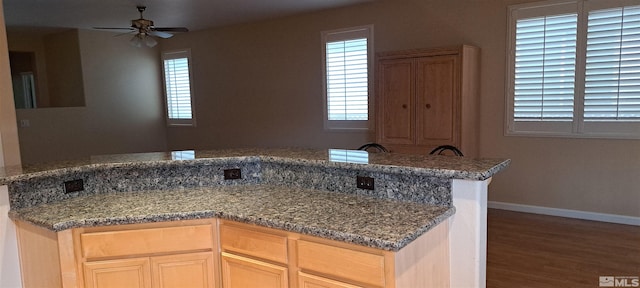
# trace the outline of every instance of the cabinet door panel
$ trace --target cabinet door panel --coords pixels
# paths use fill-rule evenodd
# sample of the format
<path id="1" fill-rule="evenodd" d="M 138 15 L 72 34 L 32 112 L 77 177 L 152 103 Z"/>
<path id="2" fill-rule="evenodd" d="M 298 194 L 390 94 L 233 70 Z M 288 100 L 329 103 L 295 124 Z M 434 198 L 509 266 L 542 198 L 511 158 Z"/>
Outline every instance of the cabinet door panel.
<path id="1" fill-rule="evenodd" d="M 436 56 L 420 58 L 417 62 L 416 67 L 416 105 L 417 139 L 416 143 L 419 145 L 431 145 L 454 144 L 454 127 L 456 127 L 458 101 L 457 73 L 456 69 L 457 65 L 457 56 Z"/>
<path id="2" fill-rule="evenodd" d="M 151 288 L 150 262 L 148 258 L 134 258 L 132 259 L 126 259 L 102 261 L 90 262 L 84 263 L 85 288 Z"/>
<path id="3" fill-rule="evenodd" d="M 273 288 L 284 288 L 288 287 L 288 268 L 244 257 L 223 252 L 222 255 L 222 280 L 224 288 L 241 288 L 250 287 Z"/>
<path id="4" fill-rule="evenodd" d="M 377 122 L 379 134 L 378 141 L 382 143 L 395 144 L 413 144 L 415 132 L 414 121 L 414 101 L 413 92 L 412 61 L 401 59 L 395 60 L 381 61 L 378 67 L 379 75 L 378 90 L 382 95 L 377 96 L 382 100 L 378 102 L 380 114 Z"/>
<path id="5" fill-rule="evenodd" d="M 299 272 L 298 276 L 299 282 L 299 288 L 359 288 L 362 286 L 357 286 L 325 278 L 300 272 Z"/>
<path id="6" fill-rule="evenodd" d="M 168 288 L 191 287 L 196 288 L 200 287 L 205 288 L 214 288 L 214 283 L 213 268 L 214 270 L 213 256 L 213 252 L 203 252 L 201 253 L 195 253 L 175 255 L 152 257 L 151 260 L 152 274 L 154 287 L 161 288 Z"/>

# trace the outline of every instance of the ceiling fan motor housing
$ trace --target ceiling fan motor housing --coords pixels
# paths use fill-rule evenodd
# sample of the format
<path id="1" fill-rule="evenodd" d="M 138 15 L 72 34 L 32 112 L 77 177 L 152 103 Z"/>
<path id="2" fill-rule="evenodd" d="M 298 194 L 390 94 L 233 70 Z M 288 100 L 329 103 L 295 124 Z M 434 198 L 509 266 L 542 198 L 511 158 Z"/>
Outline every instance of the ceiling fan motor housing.
<path id="1" fill-rule="evenodd" d="M 141 18 L 141 19 L 132 20 L 131 23 L 131 27 L 136 29 L 141 30 L 147 31 L 149 28 L 154 26 L 154 25 L 153 21 Z"/>

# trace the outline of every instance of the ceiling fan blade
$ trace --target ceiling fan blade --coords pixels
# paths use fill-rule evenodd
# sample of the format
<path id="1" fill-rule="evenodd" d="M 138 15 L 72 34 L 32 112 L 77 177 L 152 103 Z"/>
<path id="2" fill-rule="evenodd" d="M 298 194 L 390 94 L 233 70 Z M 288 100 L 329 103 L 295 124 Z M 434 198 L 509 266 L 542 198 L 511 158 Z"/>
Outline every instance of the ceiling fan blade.
<path id="1" fill-rule="evenodd" d="M 130 35 L 136 33 L 136 31 L 132 30 L 131 31 L 122 33 L 119 33 L 113 36 L 113 37 L 117 37 L 125 35 Z"/>
<path id="2" fill-rule="evenodd" d="M 162 38 L 169 38 L 173 36 L 172 34 L 160 31 L 152 30 L 148 32 L 148 34 L 154 36 Z"/>
<path id="3" fill-rule="evenodd" d="M 151 29 L 156 31 L 171 32 L 186 32 L 190 31 L 186 28 L 184 27 L 155 27 Z"/>
<path id="4" fill-rule="evenodd" d="M 93 29 L 108 30 L 134 30 L 133 28 L 129 27 L 130 28 L 113 27 L 92 27 Z"/>

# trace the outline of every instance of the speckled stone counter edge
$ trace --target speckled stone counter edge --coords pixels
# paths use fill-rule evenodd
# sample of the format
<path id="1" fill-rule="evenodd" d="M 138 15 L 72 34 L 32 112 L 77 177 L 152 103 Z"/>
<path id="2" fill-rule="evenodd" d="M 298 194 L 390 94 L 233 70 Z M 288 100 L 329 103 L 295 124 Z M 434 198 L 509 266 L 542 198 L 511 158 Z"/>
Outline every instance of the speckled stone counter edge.
<path id="1" fill-rule="evenodd" d="M 192 165 L 196 162 L 216 161 L 225 158 L 244 159 L 248 161 L 273 161 L 285 163 L 355 168 L 367 171 L 374 171 L 398 173 L 409 173 L 424 176 L 429 176 L 453 179 L 486 180 L 507 167 L 510 163 L 510 159 L 468 159 L 460 157 L 413 155 L 386 153 L 378 153 L 370 154 L 371 161 L 367 164 L 361 164 L 331 161 L 327 156 L 320 157 L 316 154 L 327 150 L 303 150 L 311 152 L 301 152 L 294 150 L 290 154 L 281 150 L 265 150 L 270 152 L 259 153 L 262 150 L 240 150 L 222 150 L 212 154 L 211 151 L 204 151 L 204 156 L 191 160 L 175 160 L 161 156 L 140 160 L 136 156 L 122 155 L 113 155 L 113 159 L 107 158 L 102 162 L 80 161 L 47 165 L 43 164 L 32 171 L 13 167 L 12 169 L 5 168 L 5 173 L 0 173 L 0 185 L 5 185 L 15 181 L 37 177 L 42 177 L 62 175 L 69 173 L 102 168 L 129 166 L 150 167 L 178 162 L 182 165 Z M 143 155 L 150 153 L 139 153 Z"/>
<path id="2" fill-rule="evenodd" d="M 293 222 L 276 221 L 272 219 L 262 218 L 231 214 L 212 211 L 196 211 L 180 213 L 160 214 L 148 215 L 137 217 L 85 219 L 81 221 L 57 223 L 51 225 L 51 223 L 43 223 L 22 217 L 20 213 L 13 210 L 9 212 L 9 218 L 16 220 L 22 220 L 53 231 L 60 231 L 80 227 L 90 227 L 165 222 L 186 220 L 216 218 L 229 220 L 298 233 L 375 248 L 390 251 L 398 251 L 420 236 L 450 217 L 455 214 L 455 207 L 449 207 L 442 213 L 429 219 L 429 223 L 414 230 L 403 238 L 397 241 L 393 241 L 369 237 L 365 235 L 348 233 L 341 231 L 303 225 Z"/>
<path id="3" fill-rule="evenodd" d="M 233 220 L 296 232 L 390 250 L 395 250 L 403 247 L 417 237 L 453 214 L 455 210 L 451 205 L 451 179 L 485 180 L 509 165 L 509 160 L 482 162 L 476 167 L 474 162 L 464 162 L 470 167 L 469 171 L 459 170 L 468 166 L 453 165 L 455 169 L 398 166 L 392 164 L 360 164 L 337 162 L 314 158 L 300 159 L 272 155 L 268 156 L 238 156 L 207 158 L 202 158 L 191 160 L 159 160 L 135 162 L 122 162 L 91 164 L 17 175 L 0 179 L 10 186 L 10 194 L 19 195 L 33 194 L 30 201 L 23 201 L 22 197 L 13 197 L 12 208 L 37 205 L 51 201 L 62 201 L 66 198 L 77 197 L 78 193 L 59 193 L 60 180 L 80 178 L 89 176 L 102 179 L 94 187 L 110 182 L 115 182 L 108 192 L 180 187 L 185 182 L 187 187 L 196 186 L 223 185 L 218 178 L 209 176 L 221 173 L 204 175 L 200 173 L 202 167 L 219 171 L 225 167 L 239 167 L 243 169 L 243 180 L 232 185 L 264 183 L 275 185 L 300 185 L 314 189 L 336 191 L 385 198 L 448 206 L 449 210 L 431 219 L 433 225 L 417 229 L 414 234 L 399 242 L 390 242 L 378 239 L 370 239 L 361 235 L 352 235 L 338 231 L 328 231 L 306 227 L 299 227 L 294 223 L 279 223 L 264 219 L 255 219 L 245 218 L 235 215 L 218 215 L 212 211 L 187 211 L 178 215 L 154 215 L 150 218 L 138 219 L 87 219 L 82 227 L 166 221 L 214 217 Z M 359 174 L 368 174 L 380 179 L 394 178 L 386 183 L 401 183 L 405 186 L 388 186 L 380 193 L 346 189 L 344 185 L 336 185 L 335 176 L 349 179 L 354 171 Z M 183 182 L 181 177 L 166 177 L 167 172 L 183 171 L 197 171 L 190 181 Z M 155 171 L 157 177 L 146 177 L 147 182 L 140 186 L 137 182 L 146 171 Z M 35 187 L 30 184 L 48 181 L 54 184 Z M 131 173 L 128 184 L 119 183 L 127 173 Z M 160 187 L 155 184 L 162 181 L 171 182 L 170 187 Z M 297 171 L 288 176 L 281 171 Z M 11 217 L 20 218 L 17 214 L 13 213 Z M 95 189 L 89 193 L 101 193 Z M 420 178 L 425 181 L 412 181 Z M 37 192 L 46 192 L 39 196 Z M 56 230 L 62 227 L 50 227 Z M 209 179 L 203 183 L 202 178 Z M 411 191 L 408 197 L 406 191 Z"/>
<path id="4" fill-rule="evenodd" d="M 414 232 L 402 239 L 396 242 L 382 239 L 377 239 L 361 235 L 352 234 L 333 230 L 305 226 L 290 222 L 278 222 L 267 219 L 256 219 L 248 217 L 244 217 L 233 215 L 218 215 L 216 218 L 226 219 L 250 224 L 254 224 L 265 227 L 284 230 L 327 239 L 345 242 L 391 251 L 398 251 L 423 234 L 435 227 L 442 222 L 455 214 L 455 207 L 450 207 L 445 212 L 435 217 L 431 218 L 429 224 L 414 230 Z"/>

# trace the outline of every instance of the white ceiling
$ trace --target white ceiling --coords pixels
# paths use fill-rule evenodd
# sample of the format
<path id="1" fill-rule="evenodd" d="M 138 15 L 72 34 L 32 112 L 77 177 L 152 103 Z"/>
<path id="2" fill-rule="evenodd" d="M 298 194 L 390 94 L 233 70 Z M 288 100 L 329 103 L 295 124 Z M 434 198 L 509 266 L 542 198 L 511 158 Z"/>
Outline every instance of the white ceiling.
<path id="1" fill-rule="evenodd" d="M 89 29 L 93 27 L 120 27 L 127 28 L 130 24 L 130 20 L 139 18 L 139 13 L 135 7 L 139 5 L 147 6 L 143 18 L 153 20 L 156 27 L 186 27 L 192 31 L 215 27 L 254 21 L 356 4 L 373 1 L 375 0 L 2 0 L 4 8 L 6 27 L 59 27 Z"/>

